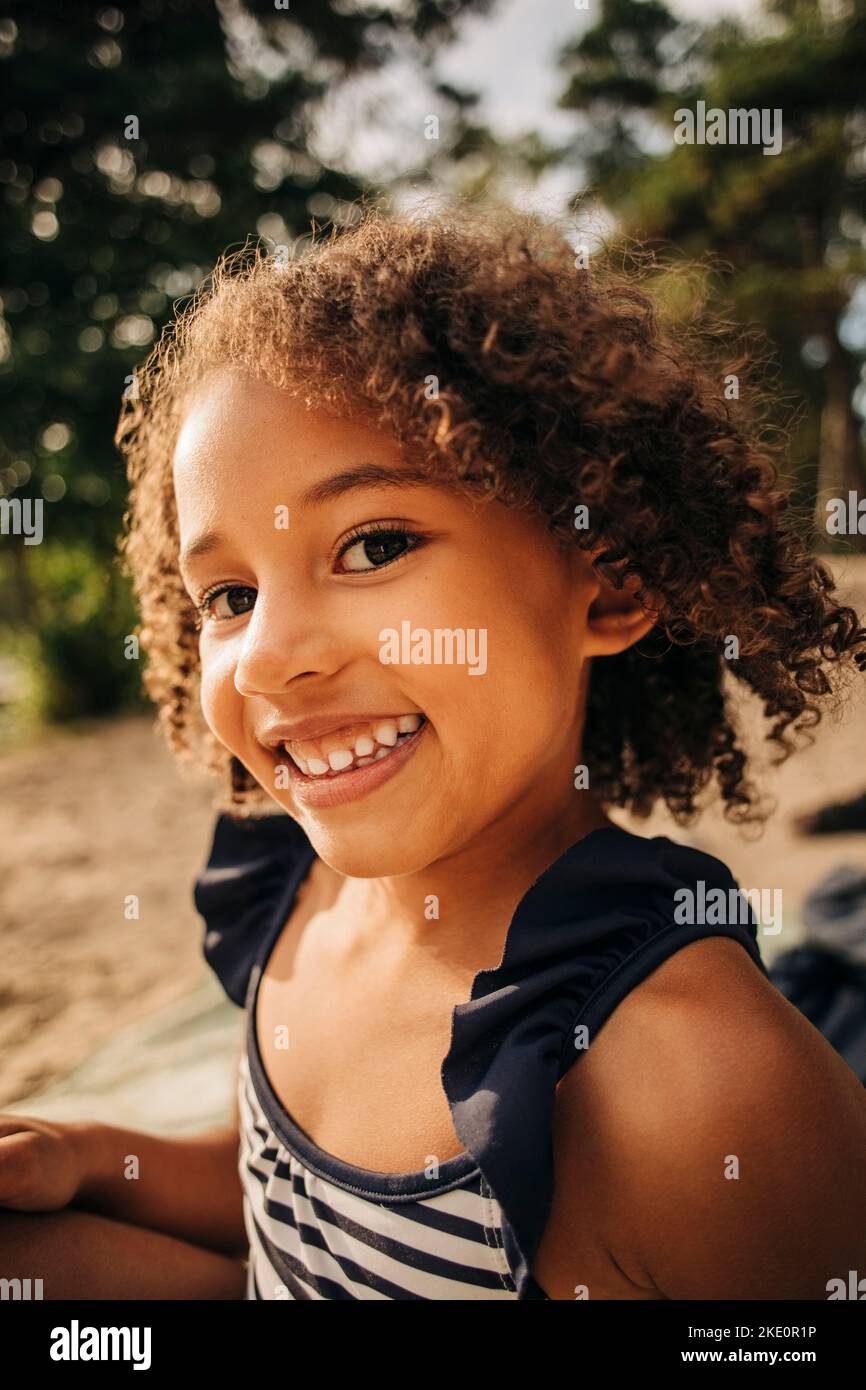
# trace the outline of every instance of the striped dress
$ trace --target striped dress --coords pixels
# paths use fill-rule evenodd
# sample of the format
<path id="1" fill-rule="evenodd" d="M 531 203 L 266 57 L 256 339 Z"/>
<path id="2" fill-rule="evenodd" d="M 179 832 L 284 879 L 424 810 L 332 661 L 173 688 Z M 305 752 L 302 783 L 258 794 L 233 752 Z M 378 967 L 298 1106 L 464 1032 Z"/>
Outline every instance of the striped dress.
<path id="1" fill-rule="evenodd" d="M 441 1165 L 435 1182 L 421 1174 L 389 1179 L 333 1160 L 301 1133 L 284 1112 L 272 1126 L 265 1107 L 273 1113 L 276 1098 L 269 1086 L 260 1100 L 246 1055 L 240 1061 L 238 1090 L 240 1125 L 239 1169 L 244 1191 L 244 1216 L 250 1244 L 246 1297 L 250 1299 L 422 1299 L 426 1300 L 517 1299 L 517 1292 L 502 1245 L 502 1213 L 476 1165 L 460 1156 Z M 389 1181 L 405 1187 L 399 1194 L 385 1190 Z"/>

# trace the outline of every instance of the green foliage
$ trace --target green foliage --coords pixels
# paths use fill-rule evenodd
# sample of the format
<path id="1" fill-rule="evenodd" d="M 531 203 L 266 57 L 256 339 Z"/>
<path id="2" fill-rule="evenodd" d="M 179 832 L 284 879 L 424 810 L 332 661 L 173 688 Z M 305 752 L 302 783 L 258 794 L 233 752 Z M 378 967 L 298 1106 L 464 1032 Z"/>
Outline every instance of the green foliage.
<path id="1" fill-rule="evenodd" d="M 747 28 L 730 20 L 715 24 L 686 22 L 657 0 L 602 0 L 595 24 L 561 55 L 568 82 L 561 103 L 581 121 L 580 139 L 562 155 L 580 161 L 587 184 L 616 215 L 621 232 L 667 252 L 693 258 L 712 257 L 729 272 L 715 282 L 708 309 L 745 328 L 762 330 L 773 347 L 787 399 L 803 402 L 791 439 L 790 462 L 800 497 L 812 490 L 816 543 L 827 549 L 828 538 L 821 524 L 822 498 L 864 485 L 862 416 L 856 410 L 866 355 L 866 326 L 860 305 L 866 285 L 866 108 L 862 76 L 866 68 L 866 1 L 852 0 L 831 7 L 808 0 L 764 0 L 764 25 Z M 768 155 L 756 144 L 675 144 L 674 114 L 700 101 L 708 108 L 781 111 L 782 151 Z"/>
<path id="2" fill-rule="evenodd" d="M 106 567 L 91 545 L 47 542 L 33 548 L 29 577 L 35 611 L 30 641 L 20 649 L 28 675 L 30 711 L 46 721 L 63 722 L 143 704 L 140 685 L 140 662 L 126 657 L 125 638 L 134 632 L 136 614 L 129 589 L 113 563 Z"/>

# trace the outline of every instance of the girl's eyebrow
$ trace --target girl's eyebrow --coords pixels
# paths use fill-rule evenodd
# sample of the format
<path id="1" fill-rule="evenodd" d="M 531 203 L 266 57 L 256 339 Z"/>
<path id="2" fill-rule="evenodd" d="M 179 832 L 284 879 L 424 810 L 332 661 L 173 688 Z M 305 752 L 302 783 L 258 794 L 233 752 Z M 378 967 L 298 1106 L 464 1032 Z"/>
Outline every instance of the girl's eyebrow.
<path id="1" fill-rule="evenodd" d="M 301 495 L 299 502 L 300 507 L 318 506 L 350 491 L 387 485 L 405 486 L 427 484 L 431 483 L 429 477 L 417 468 L 392 468 L 375 464 L 365 464 L 334 474 L 314 485 Z M 191 561 L 212 551 L 223 543 L 223 536 L 217 531 L 205 531 L 193 539 L 181 550 L 178 563 L 181 569 L 187 567 Z"/>
<path id="2" fill-rule="evenodd" d="M 403 467 L 398 469 L 376 464 L 362 464 L 356 468 L 345 470 L 330 476 L 309 488 L 299 499 L 301 506 L 317 506 L 353 490 L 388 485 L 404 486 L 431 482 L 428 476 L 418 469 Z"/>

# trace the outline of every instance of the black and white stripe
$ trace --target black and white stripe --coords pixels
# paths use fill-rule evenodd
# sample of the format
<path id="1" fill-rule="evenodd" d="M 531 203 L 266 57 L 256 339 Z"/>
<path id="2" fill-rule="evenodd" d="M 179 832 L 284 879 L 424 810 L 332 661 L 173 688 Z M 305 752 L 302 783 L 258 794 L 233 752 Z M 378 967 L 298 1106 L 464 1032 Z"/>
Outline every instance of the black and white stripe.
<path id="1" fill-rule="evenodd" d="M 244 1191 L 244 1214 L 250 1245 L 246 1298 L 270 1300 L 329 1299 L 517 1299 L 517 1293 L 502 1244 L 502 1215 L 498 1204 L 477 1169 L 458 1187 L 431 1197 L 414 1199 L 362 1196 L 313 1172 L 274 1133 L 261 1106 L 245 1055 L 240 1062 L 238 1091 L 240 1123 L 239 1169 Z"/>

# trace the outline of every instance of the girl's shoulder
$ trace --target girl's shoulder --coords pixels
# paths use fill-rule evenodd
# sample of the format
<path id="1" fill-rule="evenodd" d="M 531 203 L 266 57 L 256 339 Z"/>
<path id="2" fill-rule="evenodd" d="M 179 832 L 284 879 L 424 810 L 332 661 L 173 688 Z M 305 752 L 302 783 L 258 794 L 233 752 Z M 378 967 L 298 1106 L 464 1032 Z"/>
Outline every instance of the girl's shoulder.
<path id="1" fill-rule="evenodd" d="M 641 1296 L 694 1299 L 755 1298 L 825 1298 L 829 1280 L 863 1256 L 866 1221 L 866 1191 L 849 1180 L 861 1168 L 866 1136 L 866 1096 L 856 1076 L 821 1035 L 729 939 L 703 938 L 669 959 L 628 996 L 589 1052 L 584 1065 L 566 1075 L 557 1093 L 555 1155 L 557 1180 L 549 1219 L 534 1269 L 552 1297 L 573 1297 L 575 1236 L 590 1210 L 597 1240 Z"/>

